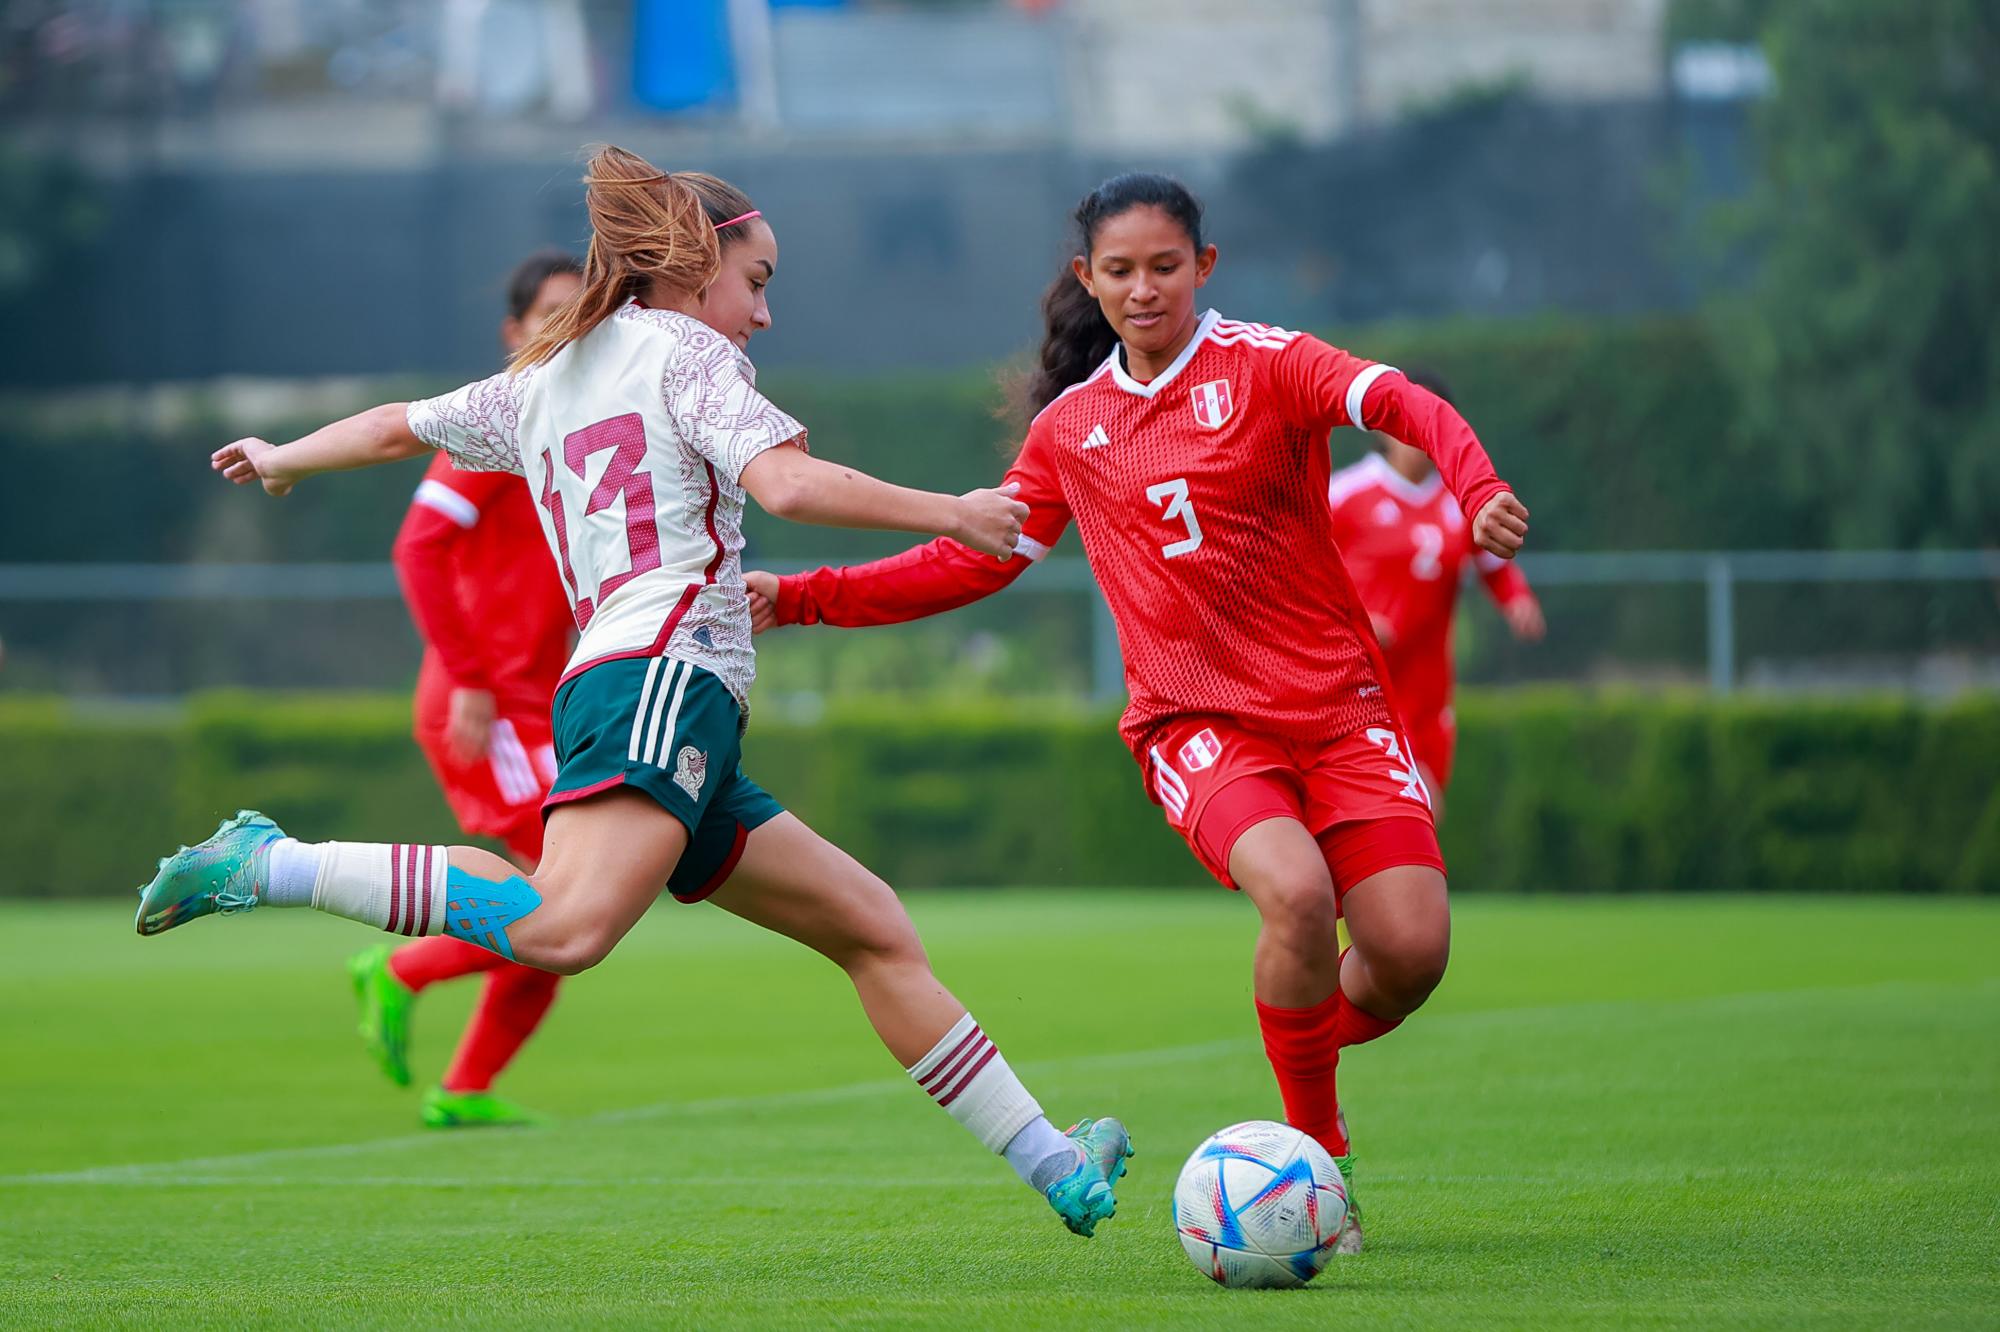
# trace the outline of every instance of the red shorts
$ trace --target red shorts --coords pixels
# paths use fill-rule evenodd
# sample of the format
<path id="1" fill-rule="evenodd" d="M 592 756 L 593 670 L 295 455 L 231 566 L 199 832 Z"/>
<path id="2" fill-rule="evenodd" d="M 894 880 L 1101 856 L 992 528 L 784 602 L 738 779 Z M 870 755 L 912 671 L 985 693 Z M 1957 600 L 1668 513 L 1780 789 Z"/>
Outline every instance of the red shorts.
<path id="1" fill-rule="evenodd" d="M 1175 720 L 1154 732 L 1139 759 L 1148 772 L 1148 792 L 1208 871 L 1227 888 L 1237 888 L 1227 869 L 1237 839 L 1253 825 L 1277 817 L 1295 818 L 1320 842 L 1339 893 L 1382 869 L 1422 864 L 1443 871 L 1428 790 L 1409 759 L 1409 744 L 1389 727 L 1371 727 L 1330 742 L 1299 740 L 1247 729 L 1228 717 L 1196 716 Z"/>
<path id="2" fill-rule="evenodd" d="M 502 715 L 493 723 L 486 755 L 469 763 L 458 761 L 446 742 L 446 713 L 444 704 L 432 705 L 420 694 L 416 714 L 415 738 L 437 777 L 453 815 L 467 834 L 496 838 L 532 866 L 540 860 L 543 834 L 542 800 L 557 775 L 549 717 L 520 715 Z"/>
<path id="3" fill-rule="evenodd" d="M 1454 710 L 1448 705 L 1437 712 L 1411 720 L 1407 728 L 1412 751 L 1428 773 L 1432 784 L 1440 793 L 1449 787 L 1455 750 L 1456 732 Z"/>

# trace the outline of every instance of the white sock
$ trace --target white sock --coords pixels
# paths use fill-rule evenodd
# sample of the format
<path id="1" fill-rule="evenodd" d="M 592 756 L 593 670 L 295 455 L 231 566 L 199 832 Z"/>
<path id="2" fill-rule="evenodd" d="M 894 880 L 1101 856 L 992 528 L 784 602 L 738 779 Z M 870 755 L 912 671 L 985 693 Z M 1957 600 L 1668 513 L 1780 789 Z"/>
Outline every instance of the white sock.
<path id="1" fill-rule="evenodd" d="M 1023 1180 L 1039 1192 L 1046 1192 L 1049 1186 L 1070 1174 L 1082 1156 L 1083 1148 L 1055 1128 L 1045 1116 L 1038 1115 L 1007 1144 L 1003 1155 Z"/>
<path id="2" fill-rule="evenodd" d="M 267 866 L 267 881 L 259 898 L 259 905 L 273 907 L 311 906 L 322 860 L 321 847 L 287 837 L 271 844 Z"/>
<path id="3" fill-rule="evenodd" d="M 403 935 L 432 935 L 445 933 L 447 847 L 406 844 L 347 843 L 335 841 L 304 849 L 318 853 L 319 863 L 310 904 L 318 909 Z"/>
<path id="4" fill-rule="evenodd" d="M 931 1097 L 994 1153 L 1006 1155 L 1024 1180 L 1034 1185 L 1037 1171 L 1052 1153 L 1045 1150 L 1037 1160 L 1017 1164 L 1009 1147 L 1038 1121 L 1047 1125 L 1042 1109 L 968 1012 L 908 1072 Z M 1037 1143 L 1047 1144 L 1038 1134 L 1029 1136 L 1020 1155 L 1026 1158 Z M 1074 1161 L 1074 1146 L 1050 1129 L 1065 1153 Z"/>

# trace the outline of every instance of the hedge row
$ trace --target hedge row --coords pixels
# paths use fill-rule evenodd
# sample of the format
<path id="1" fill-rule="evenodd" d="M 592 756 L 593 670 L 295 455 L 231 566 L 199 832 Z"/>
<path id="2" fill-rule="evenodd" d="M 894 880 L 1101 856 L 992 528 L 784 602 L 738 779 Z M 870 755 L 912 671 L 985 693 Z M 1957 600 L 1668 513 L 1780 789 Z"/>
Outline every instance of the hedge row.
<path id="1" fill-rule="evenodd" d="M 1537 892 L 1705 890 L 2000 893 L 2000 698 L 1978 697 L 1940 708 L 1886 700 L 1819 702 L 1619 697 L 1516 691 L 1468 696 L 1461 705 L 1461 753 L 1444 829 L 1456 889 Z M 175 714 L 80 711 L 53 699 L 0 698 L 0 895 L 87 896 L 130 891 L 160 854 L 243 804 L 259 805 L 306 838 L 454 839 L 455 829 L 407 732 L 407 702 L 379 696 L 279 697 L 229 693 L 200 696 Z M 1149 802 L 1107 716 L 1062 704 L 966 703 L 939 705 L 874 700 L 846 703 L 809 725 L 759 716 L 748 741 L 748 768 L 806 820 L 900 885 L 1201 884 L 1202 876 Z"/>

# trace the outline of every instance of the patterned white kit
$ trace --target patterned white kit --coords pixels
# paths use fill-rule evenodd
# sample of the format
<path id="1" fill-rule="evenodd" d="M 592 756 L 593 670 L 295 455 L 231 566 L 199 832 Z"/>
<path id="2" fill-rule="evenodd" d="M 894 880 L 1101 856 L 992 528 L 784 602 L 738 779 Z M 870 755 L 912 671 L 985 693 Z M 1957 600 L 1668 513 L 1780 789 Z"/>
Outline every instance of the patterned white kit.
<path id="1" fill-rule="evenodd" d="M 741 575 L 742 471 L 754 457 L 781 443 L 806 444 L 805 428 L 756 392 L 752 363 L 734 343 L 696 319 L 632 302 L 537 367 L 498 375 L 409 406 L 407 420 L 420 439 L 447 451 L 462 469 L 520 472 L 528 483 L 582 633 L 567 675 L 604 660 L 666 653 L 711 671 L 746 710 L 754 668 L 747 597 Z"/>

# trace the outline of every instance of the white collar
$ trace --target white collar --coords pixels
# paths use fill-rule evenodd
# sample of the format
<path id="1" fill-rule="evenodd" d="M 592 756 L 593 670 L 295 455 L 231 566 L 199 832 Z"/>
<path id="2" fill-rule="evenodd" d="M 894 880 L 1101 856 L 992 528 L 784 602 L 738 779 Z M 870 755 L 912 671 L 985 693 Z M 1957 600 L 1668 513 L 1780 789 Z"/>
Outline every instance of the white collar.
<path id="1" fill-rule="evenodd" d="M 1122 343 L 1113 347 L 1108 360 L 1113 379 L 1117 386 L 1128 393 L 1147 398 L 1153 397 L 1176 377 L 1193 357 L 1210 334 L 1220 317 L 1214 309 L 1208 309 L 1200 318 L 1193 336 L 1171 365 L 1148 383 L 1142 384 L 1132 378 L 1125 368 Z"/>
<path id="2" fill-rule="evenodd" d="M 1369 457 L 1376 469 L 1380 483 L 1406 503 L 1415 506 L 1424 505 L 1434 498 L 1443 484 L 1441 475 L 1434 466 L 1430 475 L 1421 482 L 1412 482 L 1388 462 L 1382 454 L 1372 452 Z"/>

